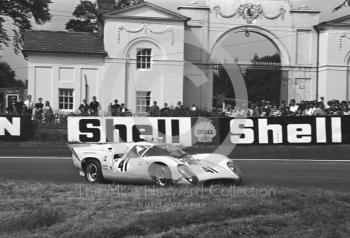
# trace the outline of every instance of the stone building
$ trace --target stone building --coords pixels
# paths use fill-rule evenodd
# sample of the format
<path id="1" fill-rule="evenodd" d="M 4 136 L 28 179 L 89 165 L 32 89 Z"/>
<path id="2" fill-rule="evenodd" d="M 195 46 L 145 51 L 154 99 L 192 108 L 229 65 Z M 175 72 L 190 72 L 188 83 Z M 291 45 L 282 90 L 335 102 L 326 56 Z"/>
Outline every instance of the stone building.
<path id="1" fill-rule="evenodd" d="M 121 10 L 114 10 L 114 0 L 98 0 L 100 11 L 104 13 L 104 24 L 102 33 L 87 33 L 40 31 L 27 31 L 24 38 L 24 52 L 29 62 L 29 85 L 28 92 L 35 98 L 41 97 L 45 100 L 49 100 L 54 109 L 69 110 L 76 110 L 84 98 L 90 100 L 95 95 L 105 111 L 113 99 L 118 99 L 120 103 L 125 102 L 127 107 L 133 112 L 144 112 L 152 101 L 157 101 L 159 105 L 166 103 L 175 106 L 178 101 L 183 101 L 186 106 L 195 104 L 205 109 L 211 109 L 213 100 L 213 70 L 212 65 L 227 62 L 233 62 L 234 57 L 223 50 L 222 44 L 232 32 L 256 33 L 266 38 L 276 47 L 280 55 L 282 67 L 281 88 L 281 100 L 313 100 L 323 97 L 327 100 L 336 99 L 349 101 L 349 81 L 350 29 L 347 17 L 328 22 L 320 23 L 319 16 L 320 12 L 303 7 L 293 8 L 289 0 L 242 0 L 238 1 L 224 0 L 200 0 L 191 2 L 179 0 L 169 1 L 154 0 Z M 231 78 L 235 90 L 241 92 L 245 90 L 238 81 L 243 79 L 236 74 Z"/>

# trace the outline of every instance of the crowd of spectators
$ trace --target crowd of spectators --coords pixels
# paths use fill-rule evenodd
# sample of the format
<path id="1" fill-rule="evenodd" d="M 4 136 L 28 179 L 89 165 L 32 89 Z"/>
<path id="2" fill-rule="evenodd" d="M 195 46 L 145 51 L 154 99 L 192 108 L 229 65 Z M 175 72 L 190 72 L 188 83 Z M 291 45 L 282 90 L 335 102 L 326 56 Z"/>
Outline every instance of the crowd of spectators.
<path id="1" fill-rule="evenodd" d="M 177 103 L 176 107 L 169 107 L 166 102 L 162 108 L 158 106 L 156 101 L 154 101 L 152 106 L 148 108 L 147 115 L 152 117 L 159 116 L 216 116 L 239 117 L 273 117 L 296 116 L 346 116 L 350 115 L 350 102 L 334 100 L 325 103 L 323 98 L 319 101 L 304 101 L 296 102 L 293 98 L 287 105 L 284 101 L 280 104 L 274 104 L 270 101 L 266 100 L 261 100 L 260 102 L 252 103 L 243 103 L 233 106 L 229 104 L 224 104 L 223 108 L 217 108 L 210 112 L 204 111 L 200 109 L 194 104 L 190 107 L 186 107 L 180 102 Z"/>
<path id="2" fill-rule="evenodd" d="M 319 101 L 303 101 L 297 102 L 293 99 L 287 104 L 283 102 L 277 105 L 265 99 L 255 103 L 242 103 L 239 105 L 224 104 L 222 108 L 217 108 L 210 112 L 200 109 L 194 104 L 189 107 L 185 107 L 180 100 L 176 106 L 170 106 L 166 103 L 160 108 L 155 100 L 152 105 L 146 109 L 142 116 L 158 117 L 196 117 L 200 116 L 205 117 L 216 117 L 220 116 L 233 117 L 275 117 L 298 116 L 346 116 L 350 115 L 350 102 L 334 100 L 325 103 L 323 98 Z M 18 101 L 14 98 L 6 109 L 5 114 L 12 114 L 21 115 L 23 114 L 32 115 L 32 119 L 41 122 L 56 122 L 59 118 L 59 113 L 54 113 L 49 101 L 43 102 L 43 98 L 38 98 L 37 103 L 33 103 L 31 95 L 28 95 L 25 101 Z M 109 105 L 107 113 L 101 112 L 101 106 L 94 95 L 90 104 L 84 99 L 77 112 L 71 115 L 88 116 L 136 116 L 126 108 L 124 103 L 119 104 L 117 99 Z"/>
<path id="3" fill-rule="evenodd" d="M 131 112 L 126 108 L 124 103 L 119 104 L 119 102 L 116 98 L 116 100 L 114 100 L 114 103 L 109 105 L 109 111 L 112 117 L 113 116 L 132 116 Z"/>
<path id="4" fill-rule="evenodd" d="M 301 101 L 297 103 L 293 98 L 289 104 L 283 102 L 278 105 L 266 100 L 261 100 L 261 102 L 255 103 L 249 103 L 249 106 L 245 105 L 232 107 L 233 106 L 228 105 L 224 111 L 227 116 L 234 117 L 244 116 L 251 117 L 270 117 L 293 116 L 346 116 L 350 115 L 350 102 L 344 101 L 332 100 L 325 103 L 323 98 L 319 101 Z"/>
<path id="5" fill-rule="evenodd" d="M 29 94 L 23 102 L 20 98 L 18 102 L 15 98 L 12 98 L 11 102 L 8 103 L 8 107 L 6 107 L 4 112 L 2 112 L 2 113 L 10 115 L 32 115 L 32 119 L 37 121 L 48 122 L 54 122 L 55 120 L 55 116 L 52 108 L 49 101 L 45 101 L 45 103 L 43 103 L 43 99 L 42 98 L 38 98 L 38 100 L 35 104 L 32 100 L 31 94 L 30 96 Z"/>

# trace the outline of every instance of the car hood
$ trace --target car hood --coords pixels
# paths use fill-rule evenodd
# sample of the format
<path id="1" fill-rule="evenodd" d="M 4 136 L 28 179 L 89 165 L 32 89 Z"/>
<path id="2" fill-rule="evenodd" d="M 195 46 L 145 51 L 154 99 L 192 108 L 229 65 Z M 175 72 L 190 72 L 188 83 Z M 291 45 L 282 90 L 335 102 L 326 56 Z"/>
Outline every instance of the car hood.
<path id="1" fill-rule="evenodd" d="M 227 158 L 221 155 L 209 154 L 200 154 L 196 155 L 192 155 L 188 161 L 184 163 L 200 180 L 221 179 L 237 179 L 239 176 L 229 169 L 226 164 L 227 162 Z"/>

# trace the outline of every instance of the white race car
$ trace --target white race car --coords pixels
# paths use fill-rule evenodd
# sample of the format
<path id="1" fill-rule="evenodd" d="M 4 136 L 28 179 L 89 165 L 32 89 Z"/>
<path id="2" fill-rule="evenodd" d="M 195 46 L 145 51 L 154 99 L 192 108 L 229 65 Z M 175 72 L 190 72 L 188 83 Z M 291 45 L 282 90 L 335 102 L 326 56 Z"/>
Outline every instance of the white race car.
<path id="1" fill-rule="evenodd" d="M 120 183 L 125 183 L 144 184 L 153 183 L 161 186 L 165 186 L 171 184 L 203 184 L 221 182 L 230 182 L 239 184 L 242 180 L 242 174 L 240 170 L 230 158 L 219 154 L 202 154 L 190 155 L 172 144 L 161 143 L 157 142 L 138 142 L 136 143 L 106 144 L 80 145 L 71 146 L 72 155 L 74 166 L 79 169 L 80 175 L 85 176 L 86 180 L 91 183 L 99 183 L 105 181 L 114 181 Z"/>

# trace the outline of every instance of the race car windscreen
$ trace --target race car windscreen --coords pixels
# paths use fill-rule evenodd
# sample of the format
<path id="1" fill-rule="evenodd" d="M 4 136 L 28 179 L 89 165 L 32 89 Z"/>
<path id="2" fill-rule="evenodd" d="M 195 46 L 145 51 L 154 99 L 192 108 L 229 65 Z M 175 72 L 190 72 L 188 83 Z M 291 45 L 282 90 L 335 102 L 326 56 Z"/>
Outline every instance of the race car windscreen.
<path id="1" fill-rule="evenodd" d="M 189 154 L 180 149 L 175 146 L 168 144 L 161 144 L 163 145 L 158 145 L 154 146 L 151 148 L 145 153 L 144 157 L 155 156 L 170 156 L 176 158 L 181 158 Z"/>

